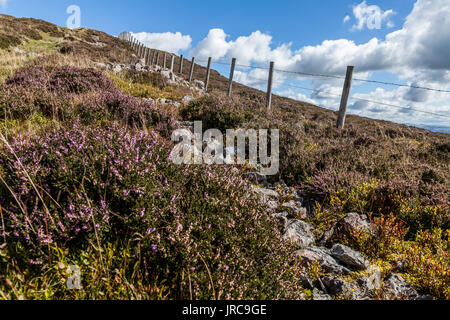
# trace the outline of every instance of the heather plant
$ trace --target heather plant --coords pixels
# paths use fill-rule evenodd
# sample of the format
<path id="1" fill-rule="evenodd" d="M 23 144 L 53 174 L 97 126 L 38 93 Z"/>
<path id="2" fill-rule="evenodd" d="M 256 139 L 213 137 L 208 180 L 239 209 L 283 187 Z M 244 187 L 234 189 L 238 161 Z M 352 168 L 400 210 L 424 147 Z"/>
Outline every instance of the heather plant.
<path id="1" fill-rule="evenodd" d="M 218 129 L 224 132 L 228 129 L 232 129 L 241 128 L 243 124 L 248 122 L 252 117 L 251 105 L 243 106 L 230 101 L 223 96 L 216 97 L 212 96 L 204 96 L 193 101 L 179 110 L 179 116 L 183 119 L 193 121 L 202 121 L 205 130 L 212 128 Z"/>
<path id="2" fill-rule="evenodd" d="M 40 113 L 47 117 L 63 121 L 74 121 L 80 117 L 86 124 L 98 120 L 111 120 L 120 119 L 128 125 L 141 128 L 148 127 L 154 127 L 168 137 L 175 126 L 175 120 L 169 113 L 158 108 L 150 101 L 138 99 L 122 93 L 117 89 L 112 81 L 100 73 L 91 69 L 82 69 L 70 67 L 30 67 L 20 70 L 0 87 L 0 113 L 2 118 L 13 119 L 27 119 L 31 114 Z"/>
<path id="3" fill-rule="evenodd" d="M 245 299 L 294 298 L 299 296 L 301 288 L 296 280 L 297 268 L 292 248 L 285 246 L 276 227 L 255 195 L 250 195 L 238 174 L 225 167 L 189 166 L 177 166 L 167 159 L 171 148 L 155 132 L 129 130 L 117 123 L 109 127 L 75 124 L 70 128 L 50 131 L 34 137 L 16 136 L 9 140 L 7 147 L 1 149 L 2 209 L 5 214 L 1 231 L 10 251 L 22 245 L 31 265 L 46 265 L 52 258 L 52 249 L 56 246 L 74 253 L 100 247 L 107 242 L 131 243 L 140 248 L 139 261 L 142 274 L 148 274 L 145 285 L 166 286 L 170 298 L 183 298 L 192 297 L 196 299 L 227 298 Z"/>

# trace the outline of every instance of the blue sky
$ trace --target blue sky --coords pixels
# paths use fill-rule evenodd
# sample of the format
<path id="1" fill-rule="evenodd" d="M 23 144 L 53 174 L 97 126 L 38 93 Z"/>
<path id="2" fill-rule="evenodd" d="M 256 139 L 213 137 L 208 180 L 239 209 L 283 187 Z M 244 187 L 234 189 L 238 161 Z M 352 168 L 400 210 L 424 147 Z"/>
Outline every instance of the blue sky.
<path id="1" fill-rule="evenodd" d="M 409 84 L 449 90 L 450 80 L 450 1 L 446 0 L 332 0 L 230 1 L 181 0 L 165 1 L 42 0 L 38 1 L 22 0 L 0 0 L 0 12 L 19 17 L 31 17 L 43 19 L 65 27 L 68 15 L 65 10 L 72 4 L 81 8 L 81 26 L 101 30 L 114 35 L 126 30 L 134 33 L 136 37 L 151 47 L 156 47 L 187 56 L 194 55 L 201 59 L 210 56 L 218 60 L 228 60 L 236 56 L 241 63 L 256 66 L 266 66 L 273 59 L 279 69 L 324 74 L 344 75 L 346 65 L 354 64 L 357 78 Z M 441 93 L 355 82 L 352 91 L 352 96 L 450 116 L 450 95 Z M 339 95 L 342 88 L 342 81 L 316 78 L 292 77 L 281 73 L 276 76 L 277 82 L 275 92 L 290 97 L 311 102 L 334 110 L 338 109 L 339 101 L 329 93 Z M 411 110 L 396 109 L 357 100 L 350 100 L 349 113 L 422 126 L 449 127 L 449 118 L 429 115 Z M 263 89 L 265 85 L 264 81 L 254 80 L 266 78 L 266 70 L 241 69 L 237 73 L 237 79 L 241 82 Z M 214 65 L 215 69 L 227 75 L 227 67 Z M 308 87 L 312 90 L 301 90 L 291 85 Z"/>

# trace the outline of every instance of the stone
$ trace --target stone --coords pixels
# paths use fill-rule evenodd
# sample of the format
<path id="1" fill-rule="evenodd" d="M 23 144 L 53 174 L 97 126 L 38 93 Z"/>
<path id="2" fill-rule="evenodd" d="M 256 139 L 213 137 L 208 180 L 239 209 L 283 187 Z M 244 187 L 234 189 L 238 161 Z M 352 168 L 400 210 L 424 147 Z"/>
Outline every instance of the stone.
<path id="1" fill-rule="evenodd" d="M 298 250 L 296 253 L 297 257 L 301 258 L 304 263 L 309 264 L 317 261 L 324 270 L 329 273 L 338 274 L 349 274 L 351 271 L 347 268 L 339 263 L 338 261 L 330 255 L 329 249 L 321 247 L 312 246 L 301 250 Z"/>
<path id="2" fill-rule="evenodd" d="M 282 206 L 283 210 L 288 211 L 296 215 L 296 217 L 300 218 L 301 219 L 305 219 L 307 216 L 307 210 L 300 205 L 302 205 L 300 201 L 298 201 L 292 200 L 288 202 L 283 204 Z"/>
<path id="3" fill-rule="evenodd" d="M 381 273 L 380 269 L 376 266 L 375 265 L 371 265 L 367 270 L 368 275 L 367 277 L 363 277 L 357 280 L 358 285 L 360 286 L 361 290 L 365 295 L 369 296 L 376 292 L 377 290 L 381 289 Z"/>
<path id="4" fill-rule="evenodd" d="M 162 76 L 168 79 L 172 79 L 172 72 L 171 72 L 167 70 L 162 70 L 161 73 Z"/>
<path id="5" fill-rule="evenodd" d="M 329 295 L 324 293 L 316 288 L 314 288 L 312 294 L 312 300 L 318 300 L 316 301 L 323 300 L 332 300 L 332 297 Z"/>
<path id="6" fill-rule="evenodd" d="M 118 73 L 122 71 L 123 69 L 121 65 L 115 65 L 112 69 L 112 70 L 114 73 Z"/>
<path id="7" fill-rule="evenodd" d="M 337 224 L 336 232 L 341 233 L 347 234 L 347 235 L 356 230 L 360 231 L 364 231 L 370 234 L 373 234 L 373 227 L 366 215 L 362 215 L 357 213 L 349 213 L 341 220 Z"/>
<path id="8" fill-rule="evenodd" d="M 274 190 L 263 188 L 252 187 L 254 186 L 251 187 L 252 190 L 260 195 L 262 199 L 267 200 L 278 200 L 279 194 Z"/>
<path id="9" fill-rule="evenodd" d="M 353 283 L 350 283 L 340 279 L 333 277 L 327 276 L 321 279 L 326 288 L 329 294 L 333 296 L 339 295 L 349 299 L 355 300 L 359 300 L 363 297 L 357 285 Z"/>
<path id="10" fill-rule="evenodd" d="M 202 90 L 204 90 L 205 86 L 204 82 L 199 80 L 194 80 L 194 83 L 196 87 Z"/>
<path id="11" fill-rule="evenodd" d="M 295 219 L 291 219 L 293 220 L 288 220 L 283 234 L 283 239 L 299 246 L 299 248 L 307 247 L 314 244 L 315 240 L 313 235 L 314 227 L 311 225 L 303 221 Z"/>
<path id="12" fill-rule="evenodd" d="M 332 238 L 335 233 L 335 225 L 333 225 L 333 226 L 324 232 L 318 243 L 319 245 L 324 246 L 326 245 L 328 241 Z"/>
<path id="13" fill-rule="evenodd" d="M 194 98 L 194 97 L 190 95 L 188 95 L 184 97 L 183 98 L 181 102 L 183 104 L 187 104 L 195 99 Z"/>
<path id="14" fill-rule="evenodd" d="M 353 267 L 359 270 L 365 270 L 369 265 L 369 263 L 362 253 L 361 253 L 341 244 L 335 244 L 331 250 L 331 255 L 345 264 L 350 267 Z"/>
<path id="15" fill-rule="evenodd" d="M 93 62 L 92 64 L 96 67 L 100 69 L 107 69 L 107 65 L 105 63 L 97 62 Z"/>
<path id="16" fill-rule="evenodd" d="M 398 274 L 391 273 L 384 279 L 384 292 L 388 299 L 414 299 L 418 297 L 418 294 L 415 288 Z"/>

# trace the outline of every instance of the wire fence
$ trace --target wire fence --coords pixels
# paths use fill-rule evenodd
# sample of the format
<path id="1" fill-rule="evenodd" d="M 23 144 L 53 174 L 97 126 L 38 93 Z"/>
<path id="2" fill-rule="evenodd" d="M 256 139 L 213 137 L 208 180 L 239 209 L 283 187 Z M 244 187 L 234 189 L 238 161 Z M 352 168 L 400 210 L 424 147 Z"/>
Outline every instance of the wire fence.
<path id="1" fill-rule="evenodd" d="M 272 61 L 269 67 L 248 65 L 236 63 L 234 58 L 232 62 L 222 59 L 212 59 L 211 57 L 207 60 L 197 59 L 194 57 L 186 57 L 169 54 L 171 58 L 170 70 L 173 71 L 174 58 L 178 56 L 180 63 L 178 72 L 182 73 L 183 61 L 186 60 L 191 63 L 188 80 L 192 82 L 195 63 L 207 64 L 205 87 L 207 91 L 211 67 L 212 64 L 230 67 L 229 90 L 229 95 L 231 95 L 231 86 L 234 81 L 233 76 L 235 68 L 249 69 L 254 70 L 264 70 L 268 72 L 268 78 L 263 78 L 255 77 L 247 73 L 245 75 L 246 79 L 257 81 L 262 84 L 266 82 L 268 87 L 267 94 L 267 107 L 271 107 L 272 84 L 275 74 L 281 74 L 297 76 L 304 78 L 323 78 L 344 80 L 344 85 L 343 94 L 341 95 L 321 89 L 314 89 L 287 82 L 284 77 L 281 85 L 290 88 L 305 90 L 309 91 L 315 94 L 341 99 L 337 127 L 344 128 L 345 117 L 348 100 L 364 102 L 375 105 L 388 107 L 411 112 L 417 112 L 443 118 L 450 118 L 450 114 L 446 114 L 423 110 L 407 106 L 403 106 L 364 98 L 353 95 L 349 96 L 352 81 L 400 87 L 404 87 L 416 90 L 421 90 L 445 93 L 450 93 L 450 90 L 407 84 L 365 79 L 353 78 L 353 67 L 348 67 L 346 76 L 331 74 L 324 74 L 298 71 L 277 69 Z M 128 41 L 139 57 L 144 58 L 148 65 L 159 65 L 159 51 L 148 48 L 138 41 L 129 33 L 124 32 L 118 37 L 124 40 Z M 166 68 L 166 53 L 161 67 Z"/>

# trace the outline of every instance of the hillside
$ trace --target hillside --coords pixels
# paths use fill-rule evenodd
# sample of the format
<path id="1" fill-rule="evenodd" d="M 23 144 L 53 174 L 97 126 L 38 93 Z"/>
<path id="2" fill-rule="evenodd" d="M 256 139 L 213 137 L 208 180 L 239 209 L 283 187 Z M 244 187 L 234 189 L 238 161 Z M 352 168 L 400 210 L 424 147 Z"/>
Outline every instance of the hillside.
<path id="1" fill-rule="evenodd" d="M 226 97 L 227 79 L 213 70 L 208 94 L 195 84 L 185 83 L 190 65 L 185 61 L 183 75 L 176 74 L 176 81 L 169 80 L 158 66 L 145 66 L 127 42 L 99 31 L 84 29 L 71 30 L 42 21 L 0 15 L 0 248 L 0 299 L 419 299 L 450 299 L 449 217 L 450 135 L 349 115 L 344 130 L 335 129 L 336 113 L 313 105 L 275 96 L 271 112 L 265 108 L 265 93 L 239 84 L 233 85 L 233 98 Z M 169 159 L 174 143 L 170 140 L 173 130 L 201 120 L 204 129 L 263 128 L 280 130 L 280 170 L 276 176 L 264 177 L 252 165 L 175 165 Z M 67 290 L 68 266 L 80 266 L 82 290 Z M 206 72 L 204 67 L 195 65 L 194 79 L 203 80 Z"/>

